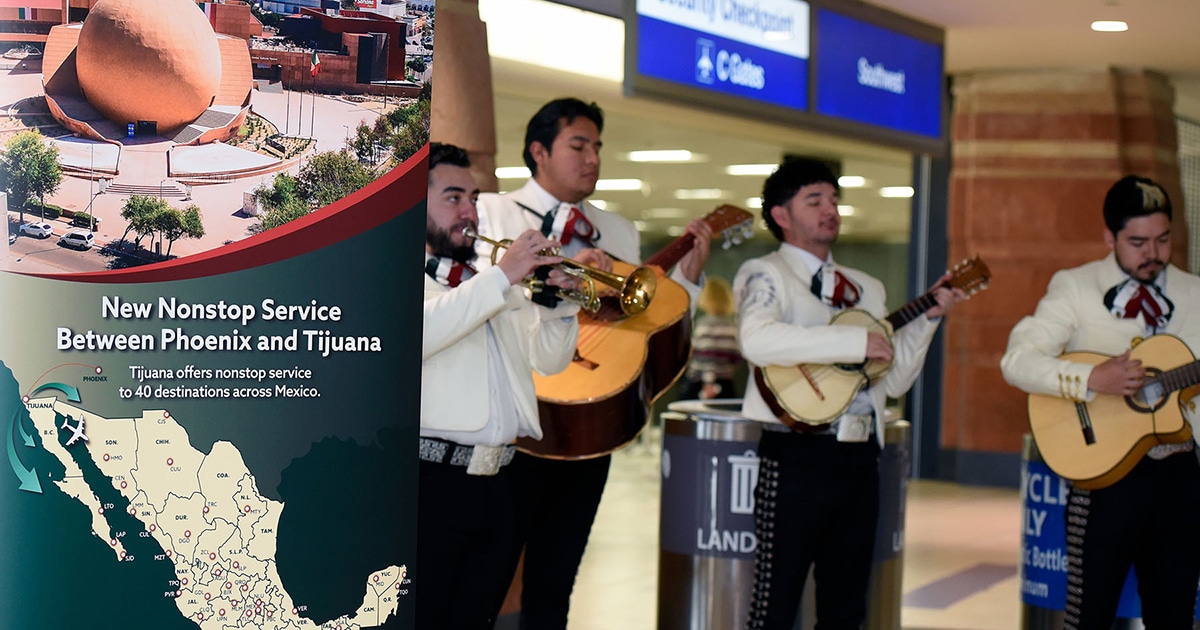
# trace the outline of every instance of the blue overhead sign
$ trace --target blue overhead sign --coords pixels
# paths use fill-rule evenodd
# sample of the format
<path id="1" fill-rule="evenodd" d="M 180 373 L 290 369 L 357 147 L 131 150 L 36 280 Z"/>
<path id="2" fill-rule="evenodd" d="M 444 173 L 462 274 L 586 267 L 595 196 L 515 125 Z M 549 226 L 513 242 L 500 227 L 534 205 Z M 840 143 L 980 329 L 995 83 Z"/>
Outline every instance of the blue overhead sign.
<path id="1" fill-rule="evenodd" d="M 809 5 L 798 0 L 636 0 L 638 32 L 637 70 L 639 74 L 687 86 L 800 110 L 808 108 Z"/>
<path id="2" fill-rule="evenodd" d="M 943 46 L 883 28 L 824 9 L 818 9 L 816 17 L 815 77 L 816 81 L 815 111 L 824 115 L 856 121 L 934 138 L 942 136 Z"/>

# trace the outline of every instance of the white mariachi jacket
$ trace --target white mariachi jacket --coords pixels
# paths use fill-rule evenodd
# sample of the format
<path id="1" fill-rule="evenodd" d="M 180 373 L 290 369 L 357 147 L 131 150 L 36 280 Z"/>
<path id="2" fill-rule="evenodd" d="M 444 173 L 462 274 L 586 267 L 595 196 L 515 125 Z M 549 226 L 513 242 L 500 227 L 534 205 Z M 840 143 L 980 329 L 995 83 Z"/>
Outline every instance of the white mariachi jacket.
<path id="1" fill-rule="evenodd" d="M 452 289 L 425 275 L 425 284 L 421 396 L 421 427 L 447 431 L 477 432 L 487 425 L 490 415 L 489 362 L 487 326 L 489 322 L 504 359 L 504 369 L 513 388 L 512 399 L 520 415 L 520 434 L 541 439 L 541 432 L 532 377 L 534 371 L 544 375 L 557 374 L 568 366 L 573 356 L 578 334 L 577 305 L 564 303 L 553 309 L 535 305 L 525 298 L 520 286 L 511 286 L 500 267 L 491 267 Z"/>
<path id="2" fill-rule="evenodd" d="M 824 364 L 861 362 L 865 358 L 867 330 L 851 326 L 829 326 L 829 321 L 839 310 L 826 304 L 811 293 L 811 274 L 795 247 L 785 244 L 771 254 L 744 262 L 735 276 L 734 292 L 739 304 L 739 340 L 743 357 L 754 366 L 792 366 L 804 363 Z M 881 447 L 884 439 L 883 420 L 887 397 L 897 398 L 907 392 L 919 374 L 938 324 L 922 315 L 897 331 L 893 338 L 894 358 L 891 370 L 868 387 L 875 416 L 875 436 Z M 887 316 L 885 291 L 881 282 L 862 271 L 838 266 L 838 270 L 861 287 L 861 298 L 856 307 L 881 320 Z M 779 422 L 764 400 L 751 374 L 746 387 L 742 413 L 749 418 L 765 422 Z"/>
<path id="3" fill-rule="evenodd" d="M 1130 348 L 1134 339 L 1148 336 L 1141 319 L 1116 318 L 1104 304 L 1104 294 L 1127 278 L 1111 253 L 1107 257 L 1077 267 L 1056 272 L 1050 281 L 1046 294 L 1039 302 L 1033 315 L 1024 317 L 1011 331 L 1007 349 L 1000 363 L 1005 381 L 1025 392 L 1063 397 L 1074 400 L 1090 400 L 1095 394 L 1086 389 L 1094 365 L 1063 360 L 1058 357 L 1064 352 L 1085 351 L 1114 356 Z M 1160 281 L 1163 292 L 1174 304 L 1174 309 L 1165 329 L 1157 332 L 1176 335 L 1195 353 L 1200 346 L 1200 279 L 1168 264 Z M 1185 413 L 1193 427 L 1193 436 L 1197 437 L 1199 415 L 1185 407 Z"/>

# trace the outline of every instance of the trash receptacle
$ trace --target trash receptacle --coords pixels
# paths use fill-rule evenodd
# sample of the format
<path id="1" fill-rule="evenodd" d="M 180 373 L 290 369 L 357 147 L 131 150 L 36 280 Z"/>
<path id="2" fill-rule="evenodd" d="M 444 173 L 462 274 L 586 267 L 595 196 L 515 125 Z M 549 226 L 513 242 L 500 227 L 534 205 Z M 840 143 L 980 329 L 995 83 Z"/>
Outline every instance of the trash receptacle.
<path id="1" fill-rule="evenodd" d="M 1031 434 L 1026 434 L 1023 441 L 1021 487 L 1022 512 L 1021 581 L 1021 630 L 1056 630 L 1063 626 L 1067 581 L 1067 553 L 1065 535 L 1065 512 L 1070 482 L 1058 476 L 1044 462 Z M 1131 568 L 1121 593 L 1113 630 L 1143 629 L 1136 577 Z M 1200 621 L 1200 601 L 1195 618 Z M 1200 623 L 1194 623 L 1193 628 L 1200 629 Z"/>
<path id="2" fill-rule="evenodd" d="M 762 431 L 758 423 L 740 416 L 741 400 L 675 401 L 661 416 L 663 427 L 662 484 L 658 594 L 658 630 L 708 630 L 714 628 L 743 629 L 747 618 L 754 576 L 754 495 L 758 474 L 757 444 Z M 889 412 L 885 430 L 885 446 L 880 458 L 880 513 L 865 628 L 899 630 L 900 624 L 905 494 L 909 470 L 911 433 L 909 424 Z M 803 630 L 815 627 L 812 583 L 807 585 L 795 628 Z"/>

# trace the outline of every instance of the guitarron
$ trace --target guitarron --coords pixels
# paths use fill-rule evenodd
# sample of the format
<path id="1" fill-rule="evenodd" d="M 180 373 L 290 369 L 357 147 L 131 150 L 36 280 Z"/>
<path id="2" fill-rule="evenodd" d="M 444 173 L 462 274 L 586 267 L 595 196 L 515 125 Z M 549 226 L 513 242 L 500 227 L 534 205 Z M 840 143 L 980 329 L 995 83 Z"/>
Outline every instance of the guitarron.
<path id="1" fill-rule="evenodd" d="M 602 297 L 603 304 L 595 314 L 580 312 L 576 357 L 564 372 L 551 376 L 534 375 L 543 439 L 519 438 L 517 448 L 532 455 L 554 459 L 588 459 L 611 453 L 634 440 L 646 424 L 651 404 L 680 378 L 691 354 L 691 319 L 689 315 L 689 295 L 679 284 L 666 277 L 665 270 L 674 266 L 692 247 L 692 237 L 684 235 L 644 262 L 658 277 L 657 292 L 645 311 L 635 316 L 626 316 L 610 295 Z M 724 235 L 726 248 L 751 235 L 753 218 L 746 210 L 723 204 L 704 218 L 716 234 Z M 614 273 L 627 276 L 634 266 L 614 260 Z"/>

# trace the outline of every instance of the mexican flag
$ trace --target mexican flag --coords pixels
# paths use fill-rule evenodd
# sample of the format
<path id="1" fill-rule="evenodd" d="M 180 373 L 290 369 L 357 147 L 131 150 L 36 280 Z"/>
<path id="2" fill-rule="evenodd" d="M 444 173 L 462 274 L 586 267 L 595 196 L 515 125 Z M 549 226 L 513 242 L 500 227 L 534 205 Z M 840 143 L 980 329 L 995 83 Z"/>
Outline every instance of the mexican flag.
<path id="1" fill-rule="evenodd" d="M 318 56 L 316 51 L 314 50 L 311 60 L 310 75 L 315 78 L 319 74 L 320 68 L 320 60 Z"/>

